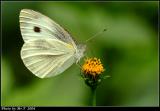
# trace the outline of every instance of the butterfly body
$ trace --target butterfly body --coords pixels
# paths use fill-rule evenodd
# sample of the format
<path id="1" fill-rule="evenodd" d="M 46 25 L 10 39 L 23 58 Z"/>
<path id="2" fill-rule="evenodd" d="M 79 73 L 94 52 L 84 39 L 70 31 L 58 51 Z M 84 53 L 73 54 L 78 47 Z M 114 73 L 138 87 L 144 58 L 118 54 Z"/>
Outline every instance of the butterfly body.
<path id="1" fill-rule="evenodd" d="M 43 78 L 45 78 L 55 76 L 60 74 L 70 67 L 73 63 L 77 62 L 83 57 L 86 46 L 84 45 L 77 45 L 73 39 L 72 39 L 71 35 L 58 24 L 46 16 L 38 12 L 28 9 L 22 9 L 20 13 L 20 24 L 21 34 L 24 41 L 24 45 L 22 46 L 21 53 L 21 57 L 25 65 L 32 73 L 38 77 Z"/>

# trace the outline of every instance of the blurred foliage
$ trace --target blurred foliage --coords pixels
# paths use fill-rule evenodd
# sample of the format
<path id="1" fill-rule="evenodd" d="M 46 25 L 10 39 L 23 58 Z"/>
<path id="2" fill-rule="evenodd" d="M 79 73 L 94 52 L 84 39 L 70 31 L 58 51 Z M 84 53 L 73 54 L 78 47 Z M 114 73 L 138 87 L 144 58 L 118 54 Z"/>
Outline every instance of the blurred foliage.
<path id="1" fill-rule="evenodd" d="M 19 14 L 20 10 L 26 8 L 35 10 L 40 12 L 51 18 L 67 29 L 76 40 L 80 41 L 84 41 L 86 40 L 96 33 L 106 28 L 107 31 L 98 36 L 86 45 L 88 46 L 86 56 L 91 57 L 97 57 L 101 59 L 106 69 L 105 74 L 112 76 L 109 78 L 104 80 L 101 85 L 97 88 L 97 106 L 158 106 L 159 102 L 158 100 L 159 96 L 158 83 L 159 83 L 158 52 L 158 2 L 2 2 L 2 51 L 1 92 L 1 105 L 6 106 L 15 106 L 19 105 L 32 106 L 87 106 L 91 105 L 91 93 L 89 87 L 86 86 L 80 75 L 80 69 L 74 64 L 62 74 L 52 78 L 44 79 L 40 79 L 32 74 L 24 65 L 20 57 L 20 52 L 23 42 L 20 32 L 19 25 Z"/>

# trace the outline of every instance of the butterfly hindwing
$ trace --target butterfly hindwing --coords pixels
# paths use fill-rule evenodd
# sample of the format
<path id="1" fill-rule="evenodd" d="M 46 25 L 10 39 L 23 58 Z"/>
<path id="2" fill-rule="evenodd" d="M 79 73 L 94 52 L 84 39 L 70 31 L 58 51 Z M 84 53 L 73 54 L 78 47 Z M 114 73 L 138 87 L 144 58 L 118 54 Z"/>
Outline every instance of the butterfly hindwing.
<path id="1" fill-rule="evenodd" d="M 35 40 L 30 40 L 25 43 L 24 44 L 21 50 L 21 55 L 23 62 L 25 65 L 32 73 L 41 78 L 44 78 L 57 75 L 64 71 L 65 70 L 72 65 L 75 61 L 73 56 L 74 54 L 74 50 L 72 46 L 70 45 L 55 39 L 33 39 Z"/>

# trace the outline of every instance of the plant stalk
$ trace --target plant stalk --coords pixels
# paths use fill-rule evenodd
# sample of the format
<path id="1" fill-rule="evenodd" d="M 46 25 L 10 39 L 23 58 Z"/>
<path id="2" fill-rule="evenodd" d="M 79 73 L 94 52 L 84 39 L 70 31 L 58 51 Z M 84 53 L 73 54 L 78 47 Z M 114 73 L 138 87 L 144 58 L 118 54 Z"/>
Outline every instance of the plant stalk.
<path id="1" fill-rule="evenodd" d="M 92 88 L 92 106 L 96 106 L 96 88 Z"/>

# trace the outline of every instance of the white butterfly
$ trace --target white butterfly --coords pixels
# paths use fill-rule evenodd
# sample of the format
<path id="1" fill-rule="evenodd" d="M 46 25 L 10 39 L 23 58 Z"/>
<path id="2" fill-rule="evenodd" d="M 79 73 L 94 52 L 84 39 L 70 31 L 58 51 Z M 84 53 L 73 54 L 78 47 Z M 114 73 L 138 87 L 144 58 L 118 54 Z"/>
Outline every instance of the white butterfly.
<path id="1" fill-rule="evenodd" d="M 38 12 L 28 9 L 22 9 L 20 13 L 20 26 L 21 32 L 24 42 L 23 46 L 21 50 L 21 57 L 25 65 L 32 73 L 41 78 L 45 78 L 58 75 L 65 71 L 68 68 L 74 63 L 77 62 L 83 57 L 86 46 L 84 45 L 77 45 L 68 32 L 64 30 L 61 26 L 46 16 Z"/>

